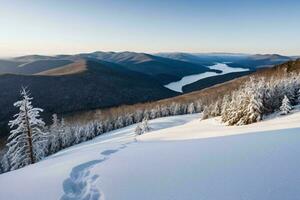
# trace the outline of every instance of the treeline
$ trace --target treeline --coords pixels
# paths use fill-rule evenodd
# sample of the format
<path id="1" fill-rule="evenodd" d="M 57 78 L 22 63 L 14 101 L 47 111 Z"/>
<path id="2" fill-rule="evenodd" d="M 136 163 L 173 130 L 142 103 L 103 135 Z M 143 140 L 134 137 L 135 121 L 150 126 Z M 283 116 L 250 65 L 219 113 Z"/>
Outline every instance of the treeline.
<path id="1" fill-rule="evenodd" d="M 14 104 L 19 109 L 19 113 L 15 115 L 15 119 L 9 122 L 9 125 L 11 129 L 7 144 L 8 151 L 4 155 L 2 159 L 0 168 L 1 172 L 5 172 L 17 169 L 34 163 L 49 155 L 53 154 L 61 150 L 79 143 L 87 141 L 107 132 L 128 126 L 139 122 L 134 132 L 139 135 L 150 130 L 148 126 L 148 119 L 152 119 L 176 115 L 190 114 L 202 111 L 201 101 L 194 102 L 187 104 L 172 103 L 169 105 L 160 106 L 150 109 L 138 109 L 132 113 L 127 113 L 104 120 L 95 120 L 82 124 L 77 123 L 71 124 L 65 122 L 64 118 L 59 119 L 56 113 L 52 115 L 52 124 L 47 127 L 39 115 L 43 110 L 39 108 L 35 108 L 31 105 L 33 99 L 25 89 L 22 89 L 21 94 L 22 99 Z"/>
<path id="2" fill-rule="evenodd" d="M 281 111 L 282 114 L 287 114 L 292 107 L 293 106 L 300 103 L 300 77 L 298 73 L 289 73 L 285 72 L 280 76 L 275 76 L 267 78 L 261 77 L 253 77 L 239 88 L 240 89 L 234 91 L 229 95 L 225 95 L 222 99 L 215 102 L 215 103 L 205 107 L 204 109 L 202 118 L 205 119 L 212 117 L 221 116 L 222 122 L 223 122 L 229 125 L 244 125 L 253 123 L 262 120 L 265 115 L 278 111 Z"/>

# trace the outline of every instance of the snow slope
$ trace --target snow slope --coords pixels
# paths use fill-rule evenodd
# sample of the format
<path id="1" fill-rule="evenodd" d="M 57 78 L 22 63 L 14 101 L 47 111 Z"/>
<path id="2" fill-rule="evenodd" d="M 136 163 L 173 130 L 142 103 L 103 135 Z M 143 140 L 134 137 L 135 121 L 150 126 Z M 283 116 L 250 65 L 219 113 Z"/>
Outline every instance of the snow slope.
<path id="1" fill-rule="evenodd" d="M 229 73 L 247 71 L 249 71 L 249 69 L 241 68 L 237 68 L 229 67 L 227 64 L 223 63 L 218 63 L 212 66 L 208 66 L 208 68 L 222 71 L 222 73 L 211 72 L 207 72 L 193 75 L 186 76 L 181 79 L 181 80 L 167 84 L 165 87 L 178 92 L 183 92 L 182 89 L 183 86 L 187 85 L 202 79 L 213 76 L 221 75 Z"/>
<path id="2" fill-rule="evenodd" d="M 23 199 L 86 199 L 131 200 L 135 199 L 152 200 L 168 199 L 177 200 L 202 199 L 207 200 L 262 199 L 267 200 L 300 199 L 299 185 L 300 181 L 300 112 L 296 112 L 290 115 L 276 117 L 251 125 L 236 127 L 226 127 L 218 122 L 218 118 L 200 121 L 198 114 L 161 118 L 149 122 L 154 131 L 135 138 L 133 132 L 135 125 L 117 130 L 88 142 L 70 148 L 60 152 L 39 163 L 8 173 L 0 175 L 0 199 L 18 200 Z"/>

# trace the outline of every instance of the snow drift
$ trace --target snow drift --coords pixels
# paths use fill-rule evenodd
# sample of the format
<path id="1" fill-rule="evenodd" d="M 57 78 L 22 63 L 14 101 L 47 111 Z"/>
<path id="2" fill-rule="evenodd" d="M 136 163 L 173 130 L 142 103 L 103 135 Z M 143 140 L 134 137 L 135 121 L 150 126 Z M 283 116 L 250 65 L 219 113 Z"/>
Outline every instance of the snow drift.
<path id="1" fill-rule="evenodd" d="M 224 200 L 241 199 L 299 199 L 300 167 L 300 112 L 295 112 L 285 116 L 274 116 L 267 120 L 250 125 L 235 127 L 228 127 L 219 123 L 219 118 L 200 121 L 198 114 L 162 118 L 149 121 L 152 132 L 136 137 L 134 133 L 135 125 L 120 129 L 94 139 L 59 152 L 36 164 L 14 171 L 0 175 L 0 199 L 35 199 L 39 198 L 48 199 L 107 199 L 111 200 L 154 199 L 200 199 L 211 200 L 220 199 Z"/>

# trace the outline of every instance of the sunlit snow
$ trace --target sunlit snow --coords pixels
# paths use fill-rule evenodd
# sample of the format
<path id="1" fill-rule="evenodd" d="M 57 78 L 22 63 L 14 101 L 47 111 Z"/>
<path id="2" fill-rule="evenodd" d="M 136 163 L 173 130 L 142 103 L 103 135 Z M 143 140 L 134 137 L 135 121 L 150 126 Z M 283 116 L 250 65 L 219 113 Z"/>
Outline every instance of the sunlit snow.
<path id="1" fill-rule="evenodd" d="M 41 198 L 45 200 L 59 199 L 120 200 L 145 199 L 143 200 L 186 199 L 195 200 L 202 199 L 211 200 L 220 199 L 224 200 L 241 199 L 299 199 L 300 162 L 300 112 L 295 110 L 292 114 L 284 116 L 274 115 L 264 121 L 246 126 L 230 127 L 220 123 L 218 118 L 200 121 L 200 114 L 167 117 L 148 121 L 152 131 L 138 137 L 134 136 L 135 125 L 116 130 L 94 139 L 59 152 L 36 164 L 14 171 L 0 175 L 0 199 L 12 199 L 17 200 Z"/>

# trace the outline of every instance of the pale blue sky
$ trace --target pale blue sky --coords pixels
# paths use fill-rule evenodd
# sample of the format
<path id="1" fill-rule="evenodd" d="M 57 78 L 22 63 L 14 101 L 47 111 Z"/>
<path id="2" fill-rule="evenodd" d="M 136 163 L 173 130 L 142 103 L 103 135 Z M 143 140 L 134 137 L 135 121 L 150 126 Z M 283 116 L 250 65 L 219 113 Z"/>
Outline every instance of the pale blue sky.
<path id="1" fill-rule="evenodd" d="M 254 0 L 250 1 L 234 0 L 181 1 L 159 0 L 146 1 L 140 0 L 125 0 L 121 1 L 105 0 L 91 1 L 75 0 L 54 0 L 50 1 L 42 0 L 0 0 L 0 56 L 13 56 L 27 54 L 53 54 L 87 52 L 99 50 L 106 51 L 127 51 L 150 52 L 182 51 L 187 52 L 232 52 L 255 53 L 278 53 L 288 55 L 300 55 L 300 11 L 300 1 L 292 0 L 281 1 L 273 0 Z"/>

